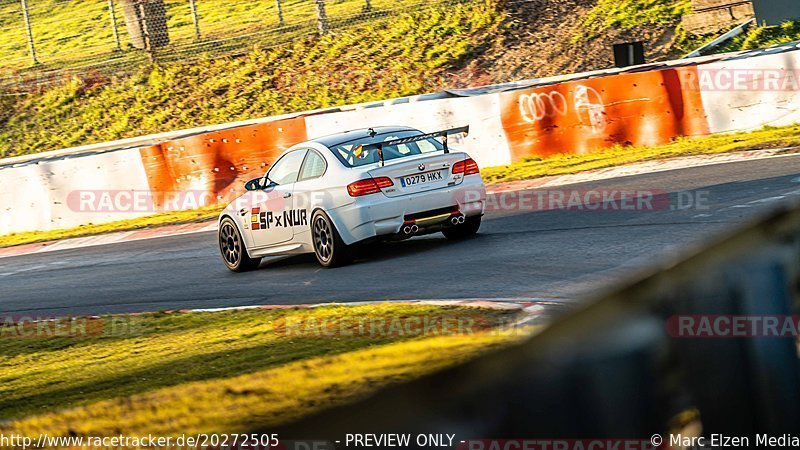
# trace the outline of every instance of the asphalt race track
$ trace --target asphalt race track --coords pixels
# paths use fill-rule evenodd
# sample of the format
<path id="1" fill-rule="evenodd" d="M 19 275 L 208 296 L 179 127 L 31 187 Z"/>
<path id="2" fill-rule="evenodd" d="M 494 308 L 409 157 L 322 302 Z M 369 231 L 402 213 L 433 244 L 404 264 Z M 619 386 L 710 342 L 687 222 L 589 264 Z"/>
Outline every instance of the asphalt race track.
<path id="1" fill-rule="evenodd" d="M 449 242 L 439 234 L 367 248 L 356 264 L 338 269 L 321 269 L 311 255 L 264 262 L 256 272 L 233 274 L 220 261 L 215 233 L 202 233 L 5 258 L 0 259 L 0 315 L 36 315 L 93 314 L 254 305 L 413 299 L 534 298 L 570 303 L 623 276 L 630 268 L 648 264 L 666 253 L 700 242 L 712 234 L 753 217 L 781 201 L 800 194 L 800 155 L 761 160 L 722 164 L 571 185 L 559 189 L 592 190 L 638 189 L 670 192 L 671 203 L 654 211 L 584 210 L 537 211 L 528 209 L 487 213 L 479 237 L 465 242 Z M 701 209 L 687 206 L 689 198 L 703 202 Z"/>

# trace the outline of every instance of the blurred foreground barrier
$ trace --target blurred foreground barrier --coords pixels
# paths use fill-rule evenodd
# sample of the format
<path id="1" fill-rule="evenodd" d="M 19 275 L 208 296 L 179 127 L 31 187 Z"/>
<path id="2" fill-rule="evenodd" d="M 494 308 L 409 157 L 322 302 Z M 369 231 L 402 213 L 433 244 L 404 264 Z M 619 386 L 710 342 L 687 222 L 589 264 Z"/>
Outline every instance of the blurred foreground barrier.
<path id="1" fill-rule="evenodd" d="M 344 442 L 346 433 L 455 433 L 459 448 L 546 448 L 544 442 L 525 447 L 520 440 L 568 440 L 609 439 L 611 443 L 638 441 L 646 445 L 619 448 L 648 448 L 652 436 L 657 433 L 669 444 L 669 432 L 690 435 L 686 423 L 702 424 L 702 434 L 707 437 L 714 433 L 751 438 L 746 448 L 756 448 L 756 433 L 778 436 L 800 432 L 800 371 L 796 339 L 798 286 L 800 263 L 800 205 L 783 209 L 682 258 L 672 258 L 598 297 L 579 310 L 556 320 L 552 325 L 520 345 L 480 357 L 468 363 L 407 384 L 386 389 L 360 403 L 311 416 L 277 430 L 283 439 L 321 439 Z M 757 327 L 735 325 L 745 321 L 746 317 Z M 774 331 L 769 325 L 772 318 L 780 323 Z M 503 440 L 519 441 L 504 447 Z M 791 322 L 795 332 L 784 327 Z M 493 447 L 488 440 L 501 443 Z"/>

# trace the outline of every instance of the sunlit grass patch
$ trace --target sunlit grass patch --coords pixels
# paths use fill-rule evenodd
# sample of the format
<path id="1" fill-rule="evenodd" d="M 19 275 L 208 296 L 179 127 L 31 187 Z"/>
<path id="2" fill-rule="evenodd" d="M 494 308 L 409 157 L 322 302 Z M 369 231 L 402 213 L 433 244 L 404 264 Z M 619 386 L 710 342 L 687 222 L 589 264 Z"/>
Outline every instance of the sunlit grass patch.
<path id="1" fill-rule="evenodd" d="M 743 34 L 732 39 L 716 50 L 719 53 L 729 51 L 749 50 L 800 41 L 800 21 L 787 21 L 780 25 L 776 26 L 752 26 Z"/>
<path id="2" fill-rule="evenodd" d="M 643 25 L 656 24 L 676 24 L 680 22 L 682 16 L 691 12 L 691 0 L 598 0 L 596 5 L 589 11 L 584 20 L 585 35 L 577 36 L 572 40 L 577 41 L 586 38 L 593 38 L 608 28 L 631 30 Z"/>
<path id="3" fill-rule="evenodd" d="M 0 434 L 94 435 L 147 434 L 175 435 L 183 433 L 244 431 L 287 421 L 331 405 L 356 400 L 385 385 L 411 379 L 462 361 L 481 352 L 515 341 L 522 334 L 508 331 L 492 331 L 494 327 L 511 322 L 519 312 L 490 309 L 416 304 L 380 304 L 360 306 L 336 306 L 307 309 L 247 310 L 213 313 L 183 313 L 136 316 L 129 334 L 48 338 L 0 338 Z M 406 326 L 428 320 L 440 322 L 427 330 Z M 381 322 L 376 328 L 358 331 L 358 323 Z M 344 323 L 350 326 L 351 333 L 341 332 Z M 460 321 L 470 327 L 453 328 Z M 325 332 L 318 332 L 323 322 Z"/>

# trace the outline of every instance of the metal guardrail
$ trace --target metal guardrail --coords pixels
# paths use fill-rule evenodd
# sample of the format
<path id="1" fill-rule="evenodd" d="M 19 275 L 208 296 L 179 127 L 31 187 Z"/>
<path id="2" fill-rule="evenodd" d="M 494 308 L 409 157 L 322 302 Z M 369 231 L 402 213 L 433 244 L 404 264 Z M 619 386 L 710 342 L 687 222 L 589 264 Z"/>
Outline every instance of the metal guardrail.
<path id="1" fill-rule="evenodd" d="M 654 434 L 676 430 L 675 418 L 687 411 L 698 412 L 704 436 L 713 433 L 741 436 L 767 433 L 774 435 L 800 432 L 800 368 L 795 338 L 677 338 L 666 331 L 670 317 L 685 315 L 791 315 L 797 311 L 800 276 L 800 203 L 787 206 L 704 247 L 660 263 L 558 320 L 526 342 L 410 383 L 388 388 L 356 404 L 336 408 L 279 428 L 281 439 L 309 439 L 342 440 L 344 433 L 457 433 L 457 440 L 526 438 L 547 439 L 649 439 Z"/>
<path id="2" fill-rule="evenodd" d="M 709 53 L 726 42 L 744 33 L 748 28 L 756 23 L 756 19 L 754 18 L 738 25 L 732 29 L 683 57 L 684 58 L 692 58 L 702 56 Z"/>

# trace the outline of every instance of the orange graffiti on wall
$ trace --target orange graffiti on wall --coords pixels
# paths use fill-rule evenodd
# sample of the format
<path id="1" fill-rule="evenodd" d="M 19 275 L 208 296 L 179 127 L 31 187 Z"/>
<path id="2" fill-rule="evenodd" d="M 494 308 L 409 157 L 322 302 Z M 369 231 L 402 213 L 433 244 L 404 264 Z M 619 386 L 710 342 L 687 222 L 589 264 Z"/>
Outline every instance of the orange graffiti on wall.
<path id="1" fill-rule="evenodd" d="M 307 139 L 305 119 L 298 117 L 198 134 L 183 137 L 139 149 L 151 191 L 157 194 L 180 191 L 202 191 L 219 202 L 231 201 L 243 192 L 243 183 L 249 179 L 263 175 L 267 169 L 284 150 L 297 143 Z M 157 209 L 164 209 L 164 204 L 156 204 Z"/>
<path id="2" fill-rule="evenodd" d="M 584 153 L 618 144 L 635 145 L 656 145 L 666 143 L 678 136 L 709 134 L 708 126 L 698 86 L 691 86 L 697 83 L 696 67 L 682 67 L 648 72 L 630 73 L 561 83 L 548 86 L 501 93 L 502 122 L 509 144 L 513 162 L 532 156 L 545 156 L 558 153 Z"/>

